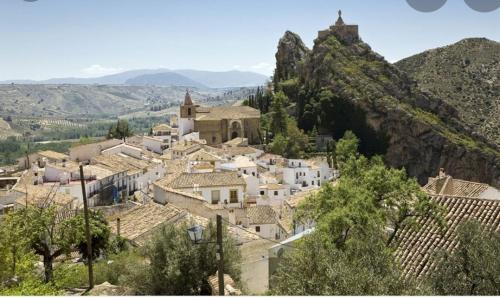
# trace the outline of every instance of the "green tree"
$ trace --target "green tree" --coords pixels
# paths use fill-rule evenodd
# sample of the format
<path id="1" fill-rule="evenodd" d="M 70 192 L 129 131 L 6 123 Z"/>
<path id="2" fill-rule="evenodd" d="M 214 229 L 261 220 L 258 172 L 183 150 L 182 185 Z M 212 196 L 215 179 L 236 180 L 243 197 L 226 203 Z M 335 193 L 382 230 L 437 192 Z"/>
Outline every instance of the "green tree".
<path id="1" fill-rule="evenodd" d="M 287 125 L 288 115 L 285 109 L 285 105 L 288 101 L 288 99 L 284 93 L 281 91 L 274 95 L 272 103 L 271 118 L 272 118 L 271 123 L 271 129 L 274 135 L 281 134 L 285 136 L 287 135 Z"/>
<path id="2" fill-rule="evenodd" d="M 107 138 L 110 139 L 114 138 L 119 139 L 123 139 L 124 142 L 128 136 L 129 137 L 133 135 L 133 132 L 129 125 L 128 121 L 124 119 L 119 119 L 116 124 L 111 125 L 111 126 L 108 131 Z"/>
<path id="3" fill-rule="evenodd" d="M 270 146 L 271 152 L 275 154 L 281 155 L 288 158 L 298 158 L 302 157 L 306 148 L 308 144 L 308 137 L 302 130 L 298 128 L 295 120 L 288 118 L 287 121 L 287 133 L 286 137 L 280 133 L 275 136 Z"/>
<path id="4" fill-rule="evenodd" d="M 44 267 L 44 280 L 46 283 L 52 281 L 53 271 L 53 263 L 56 258 L 64 254 L 68 254 L 74 247 L 78 247 L 83 248 L 82 245 L 85 241 L 83 218 L 81 214 L 65 219 L 60 218 L 60 211 L 56 206 L 52 205 L 44 208 L 30 206 L 27 208 L 12 212 L 4 225 L 8 228 L 18 224 L 19 239 L 24 239 L 16 243 L 26 246 L 25 252 L 33 251 L 36 254 L 42 256 Z M 91 234 L 92 240 L 101 241 L 109 235 L 109 230 L 106 223 L 103 223 L 103 219 L 98 213 L 91 213 Z M 102 241 L 93 246 L 97 254 L 106 243 Z M 14 247 L 10 245 L 11 250 Z"/>
<path id="5" fill-rule="evenodd" d="M 293 118 L 288 118 L 287 123 L 287 143 L 286 158 L 299 158 L 303 156 L 304 152 L 307 147 L 309 139 L 306 133 L 302 130 L 297 127 L 297 123 Z"/>
<path id="6" fill-rule="evenodd" d="M 282 155 L 282 156 L 286 155 L 287 146 L 288 140 L 283 135 L 279 134 L 275 136 L 271 144 L 270 145 L 270 150 L 273 154 Z"/>
<path id="7" fill-rule="evenodd" d="M 436 270 L 431 273 L 428 280 L 432 289 L 433 293 L 440 295 L 500 295 L 500 260 L 498 259 L 500 255 L 500 233 L 496 232 L 490 228 L 485 228 L 475 221 L 471 221 L 463 224 L 458 228 L 458 247 L 451 252 L 441 252 L 436 257 L 438 264 Z"/>
<path id="8" fill-rule="evenodd" d="M 278 295 L 390 295 L 413 294 L 415 290 L 414 284 L 401 278 L 398 268 L 390 252 L 381 241 L 378 232 L 366 232 L 364 239 L 350 239 L 345 249 L 339 249 L 327 234 L 321 232 L 314 232 L 295 244 L 297 248 L 292 251 L 287 251 L 279 265 L 277 272 L 271 278 L 271 294 Z"/>
<path id="9" fill-rule="evenodd" d="M 323 185 L 319 192 L 307 198 L 299 207 L 295 217 L 301 223 L 316 222 L 316 234 L 320 237 L 317 241 L 319 247 L 326 247 L 326 253 L 333 253 L 336 261 L 341 265 L 318 271 L 320 290 L 313 289 L 314 293 L 327 294 L 332 292 L 346 294 L 383 294 L 392 292 L 376 285 L 375 282 L 383 282 L 385 286 L 401 286 L 398 267 L 392 261 L 393 241 L 399 229 L 406 226 L 418 226 L 414 219 L 419 216 L 430 216 L 441 223 L 441 209 L 424 194 L 414 178 L 408 178 L 405 171 L 386 167 L 381 158 L 376 156 L 369 159 L 357 152 L 358 139 L 351 133 L 346 133 L 346 138 L 338 141 L 336 149 L 336 156 L 340 167 L 341 177 L 335 186 L 328 184 Z M 285 270 L 286 275 L 276 277 L 278 286 L 284 287 L 277 293 L 282 293 L 290 280 L 307 280 L 301 273 Z M 344 269 L 346 273 L 338 278 L 349 278 L 351 271 L 359 276 L 359 283 L 354 280 L 345 286 L 337 281 L 337 268 Z M 372 274 L 364 278 L 357 270 L 364 270 L 362 274 Z M 296 266 L 298 268 L 308 268 L 308 265 Z M 325 264 L 328 265 L 329 258 L 325 258 Z M 316 258 L 320 253 L 311 256 Z M 411 289 L 404 293 L 412 293 Z M 345 265 L 341 262 L 345 258 Z M 301 279 L 294 276 L 304 277 Z M 373 290 L 368 289 L 371 285 Z"/>
<path id="10" fill-rule="evenodd" d="M 207 280 L 209 276 L 215 274 L 217 267 L 215 243 L 193 244 L 187 234 L 187 224 L 179 226 L 169 225 L 162 227 L 147 247 L 145 253 L 147 258 L 150 262 L 148 271 L 144 276 L 148 279 L 146 284 L 143 279 L 139 283 L 142 287 L 134 287 L 139 294 L 162 295 L 207 295 L 210 291 Z M 234 280 L 238 282 L 240 278 L 240 255 L 233 239 L 224 230 L 224 272 L 231 275 Z M 215 241 L 215 225 L 210 223 L 203 234 L 206 241 Z"/>

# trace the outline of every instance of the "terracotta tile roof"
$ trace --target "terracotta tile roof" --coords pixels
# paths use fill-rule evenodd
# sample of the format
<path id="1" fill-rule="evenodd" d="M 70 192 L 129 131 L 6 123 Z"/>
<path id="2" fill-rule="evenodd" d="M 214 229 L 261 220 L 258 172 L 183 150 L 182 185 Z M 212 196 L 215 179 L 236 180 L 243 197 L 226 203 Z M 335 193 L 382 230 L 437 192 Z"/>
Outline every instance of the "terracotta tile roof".
<path id="1" fill-rule="evenodd" d="M 246 138 L 238 137 L 233 139 L 232 139 L 224 143 L 225 145 L 232 146 L 247 146 L 248 144 L 248 139 Z"/>
<path id="2" fill-rule="evenodd" d="M 215 150 L 218 155 L 223 156 L 223 155 L 230 156 L 236 156 L 241 155 L 254 154 L 258 152 L 259 150 L 255 148 L 247 146 L 243 146 L 245 147 L 227 147 L 220 149 Z"/>
<path id="3" fill-rule="evenodd" d="M 302 191 L 298 192 L 291 196 L 290 197 L 288 200 L 286 200 L 287 203 L 290 207 L 295 208 L 303 201 L 309 196 L 311 196 L 315 194 L 320 190 L 318 189 L 309 189 L 311 190 Z"/>
<path id="4" fill-rule="evenodd" d="M 237 172 L 212 172 L 208 173 L 183 173 L 168 183 L 167 184 L 168 187 L 176 189 L 181 188 L 192 188 L 196 185 L 200 187 L 221 186 L 225 186 L 246 185 L 244 179 L 238 176 Z"/>
<path id="5" fill-rule="evenodd" d="M 97 156 L 92 159 L 95 162 L 115 170 L 126 170 L 128 175 L 130 175 L 138 172 L 142 172 L 143 170 L 152 168 L 155 164 L 144 160 L 136 158 L 120 153 L 120 154 L 105 155 L 101 155 Z"/>
<path id="6" fill-rule="evenodd" d="M 422 188 L 429 193 L 433 194 L 444 195 L 450 195 L 460 197 L 478 197 L 485 191 L 490 187 L 487 184 L 468 181 L 453 178 L 448 175 L 442 177 L 430 178 L 429 182 Z"/>
<path id="7" fill-rule="evenodd" d="M 271 190 L 275 190 L 286 189 L 288 186 L 282 184 L 272 183 L 267 183 L 269 184 L 258 186 L 261 188 Z"/>
<path id="8" fill-rule="evenodd" d="M 53 184 L 44 186 L 42 185 L 36 185 L 21 183 L 20 185 L 19 183 L 12 189 L 21 195 L 15 200 L 18 205 L 25 206 L 27 200 L 28 205 L 41 206 L 51 205 L 55 205 L 63 207 L 69 206 L 75 204 L 75 199 L 69 195 L 61 192 L 57 192 L 59 184 Z"/>
<path id="9" fill-rule="evenodd" d="M 152 202 L 148 202 L 143 205 L 138 205 L 129 210 L 108 217 L 110 227 L 113 234 L 117 234 L 117 218 L 120 218 L 120 235 L 125 238 L 139 245 L 144 244 L 152 235 L 159 226 L 168 223 L 177 224 L 183 221 L 193 221 L 197 220 L 186 211 L 171 204 L 162 205 Z"/>
<path id="10" fill-rule="evenodd" d="M 179 141 L 178 143 L 171 147 L 172 151 L 179 151 L 183 152 L 185 151 L 189 151 L 200 148 L 201 147 L 199 143 L 196 143 L 192 141 Z"/>
<path id="11" fill-rule="evenodd" d="M 189 155 L 188 156 L 188 160 L 193 161 L 205 161 L 210 162 L 221 161 L 222 159 L 218 156 L 214 154 L 210 153 L 203 149 L 201 149 Z"/>
<path id="12" fill-rule="evenodd" d="M 250 224 L 276 224 L 277 222 L 276 213 L 272 207 L 267 205 L 265 206 L 257 206 L 249 207 L 246 209 L 246 213 L 249 220 Z"/>
<path id="13" fill-rule="evenodd" d="M 235 282 L 234 281 L 229 274 L 224 274 L 224 287 L 225 289 L 224 294 L 227 296 L 235 296 L 240 295 L 242 294 L 240 290 L 236 288 Z M 212 294 L 213 296 L 217 296 L 219 295 L 218 276 L 218 272 L 216 272 L 216 273 L 208 278 L 208 282 L 212 290 Z"/>
<path id="14" fill-rule="evenodd" d="M 207 108 L 205 107 L 196 109 L 197 113 L 196 119 L 197 121 L 210 120 L 235 119 L 256 118 L 260 118 L 260 111 L 256 109 L 252 108 L 248 106 L 220 106 L 216 107 L 211 107 Z"/>
<path id="15" fill-rule="evenodd" d="M 456 233 L 457 227 L 465 221 L 474 219 L 483 225 L 496 231 L 500 231 L 500 201 L 494 200 L 488 200 L 473 198 L 451 196 L 433 195 L 432 199 L 444 207 L 445 211 L 444 216 L 445 226 L 442 230 L 433 219 L 427 218 L 421 218 L 417 220 L 420 226 L 418 230 L 414 230 L 409 228 L 404 228 L 396 235 L 397 249 L 395 253 L 397 259 L 402 265 L 405 277 L 412 274 L 418 277 L 425 275 L 435 267 L 435 263 L 431 257 L 439 250 L 451 251 L 457 247 Z"/>
<path id="16" fill-rule="evenodd" d="M 159 124 L 153 127 L 153 129 L 154 132 L 163 131 L 161 132 L 166 131 L 171 131 L 172 127 L 167 124 Z"/>

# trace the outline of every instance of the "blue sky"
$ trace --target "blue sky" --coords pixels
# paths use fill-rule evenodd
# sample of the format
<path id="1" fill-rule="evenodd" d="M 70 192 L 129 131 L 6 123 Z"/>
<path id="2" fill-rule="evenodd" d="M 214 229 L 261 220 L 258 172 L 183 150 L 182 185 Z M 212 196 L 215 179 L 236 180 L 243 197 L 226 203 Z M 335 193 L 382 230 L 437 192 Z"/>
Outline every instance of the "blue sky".
<path id="1" fill-rule="evenodd" d="M 286 29 L 299 34 L 310 48 L 318 30 L 325 29 L 336 20 L 338 9 L 342 9 L 345 22 L 359 24 L 361 37 L 389 61 L 395 61 L 424 50 L 452 43 L 466 37 L 486 37 L 500 42 L 500 9 L 489 13 L 480 13 L 472 10 L 461 0 L 449 0 L 444 7 L 434 13 L 421 13 L 414 10 L 403 0 L 198 0 L 40 0 L 31 3 L 20 0 L 0 0 L 0 80 L 15 79 L 44 79 L 54 77 L 78 76 L 85 77 L 98 76 L 131 69 L 164 67 L 173 69 L 186 68 L 209 70 L 225 70 L 236 69 L 254 71 L 269 75 L 272 73 L 277 42 Z"/>

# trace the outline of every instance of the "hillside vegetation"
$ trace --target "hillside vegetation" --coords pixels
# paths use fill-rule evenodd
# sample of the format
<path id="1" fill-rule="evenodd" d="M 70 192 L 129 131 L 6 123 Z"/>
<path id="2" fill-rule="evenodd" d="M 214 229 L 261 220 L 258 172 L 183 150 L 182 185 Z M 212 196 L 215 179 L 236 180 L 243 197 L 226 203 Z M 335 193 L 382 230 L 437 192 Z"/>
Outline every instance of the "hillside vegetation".
<path id="1" fill-rule="evenodd" d="M 340 138 L 346 130 L 351 130 L 361 139 L 360 150 L 366 155 L 383 154 L 386 162 L 393 167 L 405 167 L 409 174 L 418 178 L 420 183 L 425 183 L 429 176 L 434 176 L 440 168 L 445 168 L 447 172 L 456 177 L 500 186 L 500 153 L 497 147 L 473 132 L 461 120 L 459 110 L 432 94 L 421 90 L 407 74 L 388 62 L 381 56 L 371 50 L 370 46 L 358 38 L 345 40 L 331 31 L 315 40 L 313 49 L 301 60 L 296 62 L 297 70 L 287 70 L 287 77 L 280 78 L 281 71 L 275 75 L 276 89 L 283 90 L 295 105 L 295 113 L 299 126 L 309 132 L 316 128 L 321 134 L 331 134 L 336 139 Z M 278 47 L 277 57 L 291 58 L 295 56 L 278 53 L 282 51 L 292 51 L 303 44 L 295 35 L 285 34 Z M 288 62 L 277 59 L 277 70 L 282 70 Z M 281 46 L 286 42 L 287 46 Z"/>
<path id="2" fill-rule="evenodd" d="M 420 89 L 432 93 L 457 109 L 460 119 L 477 134 L 482 135 L 495 144 L 500 146 L 500 85 L 499 81 L 500 67 L 500 43 L 482 38 L 469 38 L 448 46 L 427 51 L 396 62 L 396 66 L 408 73 L 417 83 Z"/>

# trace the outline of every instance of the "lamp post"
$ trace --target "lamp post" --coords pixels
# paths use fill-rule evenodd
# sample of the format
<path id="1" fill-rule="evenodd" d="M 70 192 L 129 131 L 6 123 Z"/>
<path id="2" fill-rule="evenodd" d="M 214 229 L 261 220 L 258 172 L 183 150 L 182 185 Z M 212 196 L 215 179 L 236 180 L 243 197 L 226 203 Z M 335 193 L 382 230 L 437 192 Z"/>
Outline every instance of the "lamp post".
<path id="1" fill-rule="evenodd" d="M 224 267 L 222 233 L 222 216 L 218 214 L 216 220 L 216 230 L 217 228 L 216 237 L 216 257 L 218 265 L 218 278 L 219 296 L 225 296 L 224 289 L 225 291 L 224 284 Z M 213 243 L 212 241 L 203 242 L 203 230 L 204 230 L 202 226 L 197 225 L 192 227 L 187 230 L 189 237 L 194 244 Z"/>

